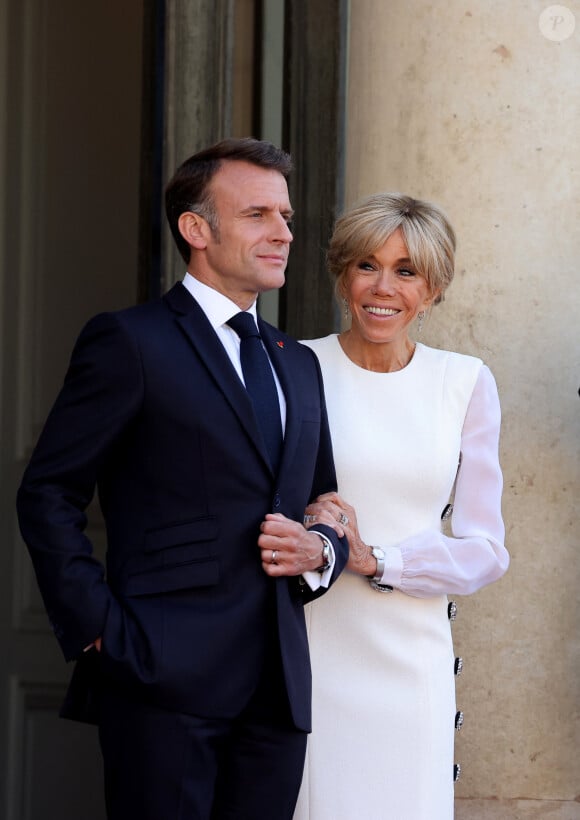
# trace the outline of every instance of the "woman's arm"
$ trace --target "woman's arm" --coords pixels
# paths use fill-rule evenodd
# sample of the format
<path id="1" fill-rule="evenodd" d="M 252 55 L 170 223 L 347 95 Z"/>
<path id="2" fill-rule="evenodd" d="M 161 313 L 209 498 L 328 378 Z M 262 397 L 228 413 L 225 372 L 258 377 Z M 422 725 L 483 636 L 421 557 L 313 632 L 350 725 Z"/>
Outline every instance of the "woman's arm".
<path id="1" fill-rule="evenodd" d="M 508 568 L 509 556 L 503 544 L 505 532 L 501 512 L 501 497 L 503 482 L 498 453 L 501 414 L 496 384 L 490 370 L 484 366 L 481 370 L 468 407 L 461 437 L 461 466 L 458 473 L 451 524 L 452 536 L 447 536 L 437 529 L 423 531 L 393 546 L 385 547 L 380 544 L 368 545 L 361 539 L 354 509 L 336 493 L 326 493 L 306 509 L 307 516 L 328 524 L 347 535 L 350 547 L 348 569 L 363 575 L 373 576 L 377 570 L 378 562 L 371 552 L 372 546 L 381 548 L 385 554 L 384 571 L 378 583 L 397 588 L 414 597 L 427 597 L 449 593 L 467 595 L 500 578 Z"/>
<path id="2" fill-rule="evenodd" d="M 451 524 L 452 536 L 447 536 L 436 530 L 428 530 L 406 539 L 397 546 L 386 548 L 386 567 L 382 582 L 394 586 L 411 595 L 425 597 L 445 593 L 467 595 L 500 578 L 509 566 L 509 555 L 503 544 L 505 531 L 501 513 L 501 497 L 503 482 L 498 453 L 501 414 L 496 384 L 491 372 L 484 366 L 481 370 L 466 414 L 461 441 L 462 460 L 457 479 Z"/>

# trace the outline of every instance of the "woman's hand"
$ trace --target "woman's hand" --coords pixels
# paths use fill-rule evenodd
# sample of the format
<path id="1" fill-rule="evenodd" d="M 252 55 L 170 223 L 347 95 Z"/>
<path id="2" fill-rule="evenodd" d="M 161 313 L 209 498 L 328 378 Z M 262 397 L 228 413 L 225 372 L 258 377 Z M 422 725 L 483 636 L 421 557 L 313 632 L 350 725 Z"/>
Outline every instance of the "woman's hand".
<path id="1" fill-rule="evenodd" d="M 346 535 L 349 545 L 349 556 L 347 567 L 350 571 L 370 577 L 376 573 L 377 564 L 376 559 L 372 556 L 371 549 L 360 537 L 355 510 L 336 493 L 332 492 L 321 495 L 305 509 L 304 525 L 308 528 L 315 527 L 317 523 L 322 523 L 333 527 L 340 537 Z"/>

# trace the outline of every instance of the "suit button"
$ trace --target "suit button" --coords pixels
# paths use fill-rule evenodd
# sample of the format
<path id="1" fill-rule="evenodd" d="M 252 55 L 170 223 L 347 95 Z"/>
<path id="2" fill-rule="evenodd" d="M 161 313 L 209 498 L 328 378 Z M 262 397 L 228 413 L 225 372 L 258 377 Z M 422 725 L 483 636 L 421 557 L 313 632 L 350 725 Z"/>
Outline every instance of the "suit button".
<path id="1" fill-rule="evenodd" d="M 278 492 L 276 492 L 274 496 L 272 505 L 274 509 L 280 508 L 281 502 L 280 496 Z"/>
<path id="2" fill-rule="evenodd" d="M 462 673 L 463 669 L 463 658 L 461 657 L 457 657 L 455 658 L 454 669 L 454 673 L 457 677 L 458 676 Z"/>
<path id="3" fill-rule="evenodd" d="M 462 728 L 464 721 L 464 713 L 461 711 L 457 711 L 455 718 L 455 727 L 456 731 L 458 731 Z"/>
<path id="4" fill-rule="evenodd" d="M 451 601 L 448 605 L 448 618 L 452 621 L 456 619 L 457 613 L 457 605 L 455 601 Z"/>

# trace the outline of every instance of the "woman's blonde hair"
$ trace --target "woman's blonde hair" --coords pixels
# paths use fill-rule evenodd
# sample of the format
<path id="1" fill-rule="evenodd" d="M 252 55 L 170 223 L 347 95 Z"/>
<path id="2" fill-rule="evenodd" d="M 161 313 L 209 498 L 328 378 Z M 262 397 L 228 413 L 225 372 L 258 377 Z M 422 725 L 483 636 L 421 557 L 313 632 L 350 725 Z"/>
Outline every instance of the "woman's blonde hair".
<path id="1" fill-rule="evenodd" d="M 432 203 L 398 193 L 378 193 L 361 200 L 337 220 L 327 254 L 328 269 L 335 282 L 336 293 L 340 296 L 347 271 L 352 264 L 375 253 L 396 230 L 400 228 L 407 248 L 410 261 L 417 273 L 425 278 L 432 294 L 437 294 L 434 303 L 440 302 L 453 278 L 456 241 L 454 229 L 441 209 Z"/>

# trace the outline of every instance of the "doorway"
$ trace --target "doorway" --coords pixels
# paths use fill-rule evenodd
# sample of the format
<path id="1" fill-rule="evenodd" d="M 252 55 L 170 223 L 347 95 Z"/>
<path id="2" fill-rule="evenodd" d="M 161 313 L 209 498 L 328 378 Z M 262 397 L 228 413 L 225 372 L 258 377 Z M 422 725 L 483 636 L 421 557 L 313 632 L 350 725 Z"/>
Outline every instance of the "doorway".
<path id="1" fill-rule="evenodd" d="M 0 815 L 10 820 L 103 820 L 102 775 L 95 728 L 63 721 L 56 716 L 70 675 L 48 623 L 27 554 L 17 530 L 14 501 L 21 473 L 62 380 L 74 339 L 89 315 L 135 303 L 138 292 L 138 254 L 144 6 L 143 0 L 107 0 L 91 5 L 69 0 L 0 0 L 0 107 L 0 170 L 3 182 L 0 197 L 0 308 L 1 312 L 0 385 L 0 479 Z M 96 515 L 89 532 L 99 550 L 103 548 L 103 532 Z"/>

